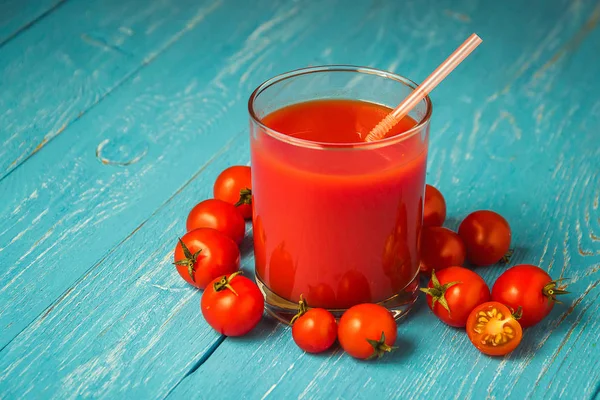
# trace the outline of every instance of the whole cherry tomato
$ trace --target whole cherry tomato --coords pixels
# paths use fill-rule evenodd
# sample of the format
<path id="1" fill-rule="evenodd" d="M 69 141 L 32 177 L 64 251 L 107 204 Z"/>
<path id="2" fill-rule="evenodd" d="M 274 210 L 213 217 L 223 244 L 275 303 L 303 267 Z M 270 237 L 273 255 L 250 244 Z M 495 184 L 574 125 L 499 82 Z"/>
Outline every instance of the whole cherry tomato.
<path id="1" fill-rule="evenodd" d="M 444 197 L 438 189 L 433 186 L 426 184 L 425 195 L 423 217 L 423 227 L 431 227 L 442 226 L 446 217 L 446 205 Z"/>
<path id="2" fill-rule="evenodd" d="M 507 354 L 514 350 L 520 344 L 522 337 L 522 329 L 520 324 L 512 315 L 510 310 L 504 305 L 500 303 L 492 301 L 481 304 L 474 309 L 468 317 L 466 329 L 469 339 L 478 350 L 485 354 L 493 356 L 499 356 Z"/>
<path id="3" fill-rule="evenodd" d="M 371 302 L 371 292 L 370 285 L 368 280 L 363 273 L 353 269 L 350 269 L 344 273 L 338 283 L 336 295 L 336 308 L 347 308 L 358 304 Z"/>
<path id="4" fill-rule="evenodd" d="M 451 266 L 462 266 L 464 262 L 466 251 L 464 243 L 458 235 L 449 229 L 441 227 L 432 227 L 430 228 L 424 228 L 421 233 L 420 244 L 420 249 L 421 263 L 420 268 L 422 273 L 430 274 L 433 269 L 438 271 Z"/>
<path id="5" fill-rule="evenodd" d="M 467 259 L 473 264 L 479 266 L 484 266 L 493 264 L 498 262 L 508 253 L 511 240 L 511 231 L 508 222 L 500 215 L 492 211 L 486 210 L 480 210 L 469 214 L 462 222 L 459 227 L 458 234 L 462 239 L 466 247 Z"/>
<path id="6" fill-rule="evenodd" d="M 251 168 L 248 166 L 238 166 L 230 167 L 221 172 L 215 182 L 213 190 L 214 194 L 214 198 L 222 200 L 236 206 L 242 217 L 249 220 L 252 216 L 252 197 Z"/>
<path id="7" fill-rule="evenodd" d="M 179 274 L 189 283 L 203 290 L 211 281 L 220 276 L 234 273 L 240 269 L 240 252 L 234 241 L 215 229 L 207 228 L 199 228 L 191 231 L 187 233 L 180 239 L 174 250 L 174 263 Z"/>
<path id="8" fill-rule="evenodd" d="M 353 306 L 344 313 L 341 318 L 338 327 L 338 338 L 341 345 L 344 350 L 353 357 L 360 359 L 370 359 L 382 357 L 385 352 L 390 352 L 395 349 L 394 345 L 397 335 L 397 327 L 394 319 L 391 313 L 385 308 L 376 304 L 368 303 Z"/>
<path id="9" fill-rule="evenodd" d="M 201 298 L 201 310 L 205 319 L 211 327 L 221 334 L 228 336 L 243 336 L 252 330 L 262 318 L 264 305 L 264 298 L 258 287 L 252 280 L 240 275 L 239 271 L 228 276 L 223 276 L 214 280 L 208 285 Z"/>
<path id="10" fill-rule="evenodd" d="M 292 320 L 292 335 L 295 342 L 300 348 L 309 353 L 320 353 L 330 348 L 337 338 L 337 324 L 333 315 L 328 311 L 322 308 L 317 308 L 307 309 L 306 301 L 301 297 L 298 314 Z"/>
<path id="11" fill-rule="evenodd" d="M 518 321 L 522 327 L 529 327 L 538 323 L 548 315 L 557 301 L 556 296 L 568 293 L 562 288 L 557 288 L 558 281 L 553 280 L 543 269 L 533 265 L 517 265 L 507 270 L 501 275 L 497 279 L 492 288 L 492 300 L 499 302 L 515 310 L 521 309 L 521 315 Z"/>
<path id="12" fill-rule="evenodd" d="M 438 318 L 448 325 L 456 327 L 464 327 L 471 312 L 474 308 L 490 299 L 490 292 L 488 287 L 484 280 L 476 273 L 466 268 L 460 267 L 450 267 L 437 272 L 433 272 L 427 288 L 420 289 L 427 294 L 426 300 L 429 307 Z"/>
<path id="13" fill-rule="evenodd" d="M 187 221 L 187 231 L 199 228 L 213 228 L 223 233 L 234 240 L 239 245 L 242 241 L 245 234 L 245 223 L 243 218 L 236 208 L 236 207 L 224 201 L 215 199 L 209 199 L 199 203 L 190 211 Z"/>

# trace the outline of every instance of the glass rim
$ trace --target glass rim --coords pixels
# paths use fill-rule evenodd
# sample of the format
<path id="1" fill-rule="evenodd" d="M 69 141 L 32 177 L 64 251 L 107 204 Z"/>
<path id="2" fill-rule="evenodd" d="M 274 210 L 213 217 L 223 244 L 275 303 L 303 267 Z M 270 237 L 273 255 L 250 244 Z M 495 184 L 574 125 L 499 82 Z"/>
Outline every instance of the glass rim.
<path id="1" fill-rule="evenodd" d="M 350 65 L 323 65 L 296 69 L 275 76 L 261 83 L 251 94 L 248 101 L 248 109 L 251 119 L 259 126 L 270 136 L 277 140 L 298 146 L 316 149 L 350 149 L 377 148 L 395 144 L 401 142 L 410 138 L 419 132 L 429 124 L 432 113 L 433 105 L 428 94 L 423 100 L 426 105 L 426 110 L 425 114 L 417 123 L 414 127 L 398 135 L 376 141 L 357 143 L 337 143 L 321 142 L 293 137 L 273 129 L 264 124 L 257 115 L 254 109 L 254 102 L 260 94 L 270 87 L 289 79 L 304 75 L 326 72 L 350 72 L 373 75 L 396 81 L 414 90 L 418 87 L 417 83 L 403 76 L 393 73 L 375 68 Z"/>

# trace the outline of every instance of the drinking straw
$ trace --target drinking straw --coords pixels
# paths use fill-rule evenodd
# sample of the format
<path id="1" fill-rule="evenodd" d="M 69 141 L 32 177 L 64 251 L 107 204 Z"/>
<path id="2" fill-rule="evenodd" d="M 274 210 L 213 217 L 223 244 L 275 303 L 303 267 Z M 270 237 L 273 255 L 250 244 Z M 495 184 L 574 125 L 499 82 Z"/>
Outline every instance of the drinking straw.
<path id="1" fill-rule="evenodd" d="M 453 53 L 430 74 L 425 80 L 390 113 L 372 129 L 365 139 L 366 142 L 378 140 L 384 138 L 391 128 L 405 116 L 421 101 L 481 43 L 482 39 L 477 34 L 472 34 L 469 38 L 462 43 Z"/>

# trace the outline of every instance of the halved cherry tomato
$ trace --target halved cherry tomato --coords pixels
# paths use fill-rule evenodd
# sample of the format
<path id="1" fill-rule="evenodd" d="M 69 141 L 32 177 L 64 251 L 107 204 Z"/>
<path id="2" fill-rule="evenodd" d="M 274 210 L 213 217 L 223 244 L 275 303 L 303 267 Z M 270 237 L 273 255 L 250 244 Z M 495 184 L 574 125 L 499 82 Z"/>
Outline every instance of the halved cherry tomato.
<path id="1" fill-rule="evenodd" d="M 466 247 L 466 251 L 467 259 L 473 264 L 479 266 L 484 266 L 493 264 L 498 262 L 508 253 L 511 240 L 511 230 L 507 221 L 500 215 L 492 211 L 486 210 L 479 210 L 468 215 L 461 223 L 459 227 L 458 232 Z"/>
<path id="2" fill-rule="evenodd" d="M 292 335 L 295 342 L 300 348 L 309 353 L 319 353 L 324 351 L 331 347 L 337 338 L 337 324 L 333 315 L 328 311 L 322 308 L 317 308 L 307 309 L 307 305 L 301 295 L 298 314 L 292 320 Z"/>
<path id="3" fill-rule="evenodd" d="M 421 233 L 420 244 L 420 252 L 421 260 L 420 269 L 424 274 L 429 275 L 434 268 L 437 271 L 453 266 L 462 266 L 464 262 L 466 253 L 465 245 L 459 236 L 449 229 L 442 227 L 431 227 L 429 228 L 424 228 Z"/>
<path id="4" fill-rule="evenodd" d="M 520 324 L 512 315 L 510 310 L 504 305 L 500 303 L 492 301 L 481 304 L 472 311 L 468 319 L 466 329 L 469 339 L 478 350 L 485 354 L 493 356 L 499 356 L 507 354 L 514 350 L 520 344 L 522 337 L 522 329 Z"/>
<path id="5" fill-rule="evenodd" d="M 420 289 L 427 294 L 426 300 L 429 307 L 436 316 L 445 323 L 451 326 L 458 327 L 464 327 L 471 312 L 474 308 L 490 299 L 490 292 L 488 287 L 484 280 L 476 273 L 466 268 L 456 266 L 447 268 L 437 272 L 433 272 L 427 288 Z"/>
<path id="6" fill-rule="evenodd" d="M 232 238 L 238 245 L 242 242 L 245 234 L 245 223 L 243 218 L 236 207 L 224 201 L 216 199 L 210 199 L 198 203 L 189 213 L 186 225 L 188 231 L 199 228 L 213 228 Z"/>
<path id="7" fill-rule="evenodd" d="M 562 288 L 556 287 L 559 280 L 554 281 L 546 271 L 534 265 L 517 265 L 507 270 L 497 278 L 492 289 L 492 299 L 516 310 L 521 307 L 521 316 L 518 321 L 522 327 L 529 327 L 538 323 L 548 315 L 557 301 L 557 295 L 569 293 Z"/>
<path id="8" fill-rule="evenodd" d="M 252 280 L 240 275 L 239 271 L 228 276 L 223 276 L 214 280 L 208 285 L 201 298 L 201 310 L 205 319 L 211 327 L 221 334 L 228 336 L 243 336 L 252 330 L 262 318 L 264 306 L 264 298 L 258 287 Z"/>
<path id="9" fill-rule="evenodd" d="M 252 197 L 251 168 L 248 166 L 238 166 L 230 167 L 221 172 L 215 182 L 213 190 L 215 198 L 225 201 L 237 207 L 238 210 L 245 219 L 250 219 L 252 216 Z"/>
<path id="10" fill-rule="evenodd" d="M 423 227 L 429 227 L 442 226 L 446 217 L 446 205 L 444 197 L 438 189 L 428 184 L 427 183 L 425 191 L 425 197 L 423 210 Z"/>
<path id="11" fill-rule="evenodd" d="M 338 327 L 338 338 L 342 347 L 347 353 L 356 358 L 363 359 L 381 358 L 385 352 L 390 352 L 394 350 L 393 344 L 395 343 L 397 335 L 397 326 L 391 313 L 385 308 L 376 304 L 368 303 L 353 306 L 342 315 Z"/>
<path id="12" fill-rule="evenodd" d="M 239 270 L 240 266 L 240 252 L 234 241 L 217 230 L 209 228 L 199 228 L 191 231 L 185 234 L 179 241 L 175 248 L 174 255 L 174 264 L 176 265 L 178 273 L 190 284 L 203 290 L 211 281 L 220 276 L 231 274 Z"/>

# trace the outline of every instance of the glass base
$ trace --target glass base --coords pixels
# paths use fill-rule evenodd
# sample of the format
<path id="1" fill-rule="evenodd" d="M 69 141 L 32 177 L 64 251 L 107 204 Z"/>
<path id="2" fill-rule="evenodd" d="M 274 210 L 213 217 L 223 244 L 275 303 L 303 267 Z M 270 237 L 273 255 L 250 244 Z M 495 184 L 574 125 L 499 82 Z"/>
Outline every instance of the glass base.
<path id="1" fill-rule="evenodd" d="M 297 312 L 298 308 L 298 304 L 283 298 L 272 292 L 257 275 L 255 275 L 256 281 L 265 299 L 265 310 L 272 316 L 283 323 L 289 325 L 291 320 Z M 419 287 L 419 273 L 415 277 L 401 292 L 381 302 L 376 303 L 386 308 L 393 314 L 395 320 L 398 321 L 405 317 L 413 306 L 417 299 Z M 328 309 L 338 320 L 347 309 Z"/>

